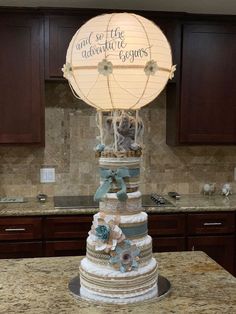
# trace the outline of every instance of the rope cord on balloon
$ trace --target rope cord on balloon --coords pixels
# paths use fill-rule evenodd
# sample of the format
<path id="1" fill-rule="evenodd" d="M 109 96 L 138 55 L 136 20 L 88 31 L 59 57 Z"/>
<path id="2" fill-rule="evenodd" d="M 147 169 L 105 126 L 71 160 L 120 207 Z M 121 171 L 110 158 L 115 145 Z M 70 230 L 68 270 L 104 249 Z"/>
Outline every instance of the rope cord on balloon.
<path id="1" fill-rule="evenodd" d="M 116 79 L 112 71 L 112 76 L 114 80 L 119 87 L 119 88 L 123 90 L 132 96 L 136 98 L 138 98 L 140 97 L 132 93 L 128 90 L 121 86 L 117 80 Z"/>
<path id="2" fill-rule="evenodd" d="M 125 65 L 119 64 L 121 65 L 116 65 L 112 64 L 113 69 L 144 69 L 145 67 L 145 65 Z M 84 65 L 80 65 L 78 66 L 72 66 L 72 70 L 78 70 L 76 69 L 82 70 L 91 69 L 97 69 L 97 65 L 87 66 L 89 65 L 82 66 Z M 172 68 L 173 67 L 169 68 L 161 67 L 158 66 L 158 70 L 161 71 L 167 72 L 171 72 Z"/>
<path id="3" fill-rule="evenodd" d="M 100 74 L 99 72 L 95 81 L 89 90 L 86 96 L 88 99 L 88 97 L 90 93 L 97 83 L 100 76 Z"/>
<path id="4" fill-rule="evenodd" d="M 138 128 L 138 124 L 139 110 L 136 110 L 135 125 L 135 132 L 134 143 L 137 144 L 137 136 Z"/>
<path id="5" fill-rule="evenodd" d="M 150 76 L 151 75 L 147 76 L 147 80 L 146 80 L 144 88 L 142 93 L 138 100 L 134 105 L 130 107 L 130 109 L 134 109 L 135 107 L 140 101 L 143 97 L 143 96 L 146 91 L 147 86 L 149 81 Z"/>
<path id="6" fill-rule="evenodd" d="M 100 134 L 100 138 L 101 144 L 104 144 L 103 134 L 103 130 L 102 115 L 102 111 L 98 111 L 99 125 Z"/>
<path id="7" fill-rule="evenodd" d="M 74 82 L 79 91 L 82 96 L 82 98 L 79 98 L 86 102 L 90 104 L 92 106 L 98 109 L 103 109 L 88 99 L 79 86 L 78 82 L 77 81 L 77 74 L 76 77 L 73 71 L 71 71 L 71 75 L 73 76 Z M 72 43 L 71 52 L 70 56 L 71 64 L 73 64 L 73 53 L 72 53 L 74 49 L 74 45 L 76 40 L 76 37 L 81 30 L 81 27 L 76 33 L 76 35 L 74 35 Z M 77 98 L 74 93 L 76 93 L 72 91 L 73 95 Z M 69 83 L 71 82 L 68 79 Z M 73 70 L 73 67 L 72 68 Z"/>
<path id="8" fill-rule="evenodd" d="M 108 90 L 111 103 L 112 107 L 113 108 L 114 108 L 114 104 L 112 98 L 111 89 L 110 91 L 110 87 L 109 74 L 107 77 L 107 86 Z M 106 31 L 106 37 L 105 41 L 107 42 L 108 35 L 108 31 L 111 20 L 114 14 L 115 13 L 111 14 L 110 18 L 107 24 Z M 107 58 L 107 53 L 106 49 L 104 53 L 105 59 Z"/>
<path id="9" fill-rule="evenodd" d="M 114 150 L 117 151 L 117 139 L 118 135 L 117 130 L 117 114 L 118 114 L 117 110 L 114 110 L 113 113 L 113 121 L 114 137 Z"/>
<path id="10" fill-rule="evenodd" d="M 142 22 L 138 19 L 136 15 L 131 14 L 139 23 L 141 26 L 146 36 L 147 41 L 148 43 L 148 47 L 152 47 L 151 46 L 148 35 L 144 26 Z M 148 75 L 147 78 L 143 91 L 141 95 L 137 101 L 130 109 L 132 109 L 139 103 L 143 96 L 145 92 L 149 81 L 150 75 Z M 151 49 L 150 48 L 149 61 L 151 61 L 152 57 L 151 53 Z"/>
<path id="11" fill-rule="evenodd" d="M 74 97 L 78 99 L 82 100 L 76 93 L 73 88 L 72 85 L 68 79 L 68 83 Z"/>

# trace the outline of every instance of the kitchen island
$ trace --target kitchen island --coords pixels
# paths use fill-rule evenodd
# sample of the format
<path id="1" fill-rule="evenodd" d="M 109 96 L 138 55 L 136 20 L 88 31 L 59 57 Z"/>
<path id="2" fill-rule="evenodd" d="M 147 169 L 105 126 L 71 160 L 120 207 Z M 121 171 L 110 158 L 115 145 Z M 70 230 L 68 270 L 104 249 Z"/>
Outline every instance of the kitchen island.
<path id="1" fill-rule="evenodd" d="M 148 301 L 134 305 L 104 305 L 77 299 L 68 291 L 68 282 L 74 277 L 78 275 L 80 261 L 82 257 L 63 257 L 24 259 L 18 259 L 1 260 L 0 264 L 1 269 L 0 276 L 0 314 L 22 313 L 27 314 L 72 314 L 76 313 L 83 314 L 134 313 L 138 314 L 144 313 L 148 314 L 159 313 L 163 314 L 176 313 L 185 314 L 183 313 L 220 314 L 225 313 L 230 314 L 236 313 L 236 278 L 231 275 L 206 255 L 202 252 L 176 252 L 174 253 L 158 253 L 153 255 L 158 259 L 159 267 L 159 273 L 170 280 L 172 287 L 171 293 L 159 301 Z"/>

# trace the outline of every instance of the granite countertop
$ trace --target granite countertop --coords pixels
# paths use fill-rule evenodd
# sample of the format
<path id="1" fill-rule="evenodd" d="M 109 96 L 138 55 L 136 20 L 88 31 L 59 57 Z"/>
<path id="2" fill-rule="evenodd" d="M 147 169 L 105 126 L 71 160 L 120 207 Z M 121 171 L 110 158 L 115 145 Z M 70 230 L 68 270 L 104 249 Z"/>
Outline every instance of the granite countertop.
<path id="1" fill-rule="evenodd" d="M 174 313 L 214 314 L 231 313 L 236 313 L 236 278 L 231 275 L 211 259 L 204 252 L 193 252 L 163 253 L 158 253 L 154 255 L 157 259 L 159 264 L 159 273 L 170 280 L 172 287 L 171 293 L 159 301 L 148 301 L 134 305 L 104 305 L 77 299 L 68 291 L 68 282 L 73 278 L 78 275 L 78 270 L 81 257 L 61 257 L 0 260 L 0 314 L 7 314 L 15 313 L 34 314 L 75 314 L 73 313 L 86 314 L 135 313 L 135 314 L 148 313 L 146 314 L 159 313 L 165 314 Z"/>
<path id="2" fill-rule="evenodd" d="M 148 213 L 169 213 L 188 212 L 221 211 L 236 211 L 236 195 L 232 195 L 228 198 L 220 195 L 209 196 L 205 196 L 196 194 L 190 195 L 182 195 L 180 200 L 176 200 L 172 199 L 167 196 L 164 196 L 172 202 L 174 206 L 160 207 L 145 207 L 144 210 Z M 40 203 L 34 198 L 26 198 L 26 202 L 22 203 L 10 203 L 0 204 L 0 216 L 31 216 L 54 215 L 67 215 L 90 214 L 95 214 L 100 209 L 96 208 L 90 208 L 86 207 L 77 209 L 63 209 L 55 208 L 54 206 L 53 197 L 47 199 L 47 203 Z"/>

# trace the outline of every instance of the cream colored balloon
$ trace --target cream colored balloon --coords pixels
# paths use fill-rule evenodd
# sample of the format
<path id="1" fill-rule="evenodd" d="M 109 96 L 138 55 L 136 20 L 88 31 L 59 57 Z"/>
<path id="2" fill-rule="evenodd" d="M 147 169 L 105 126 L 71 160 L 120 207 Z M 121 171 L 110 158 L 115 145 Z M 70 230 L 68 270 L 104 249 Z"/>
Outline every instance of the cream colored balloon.
<path id="1" fill-rule="evenodd" d="M 70 42 L 63 71 L 70 84 L 77 95 L 88 104 L 100 110 L 106 111 L 117 109 L 138 109 L 149 103 L 158 96 L 165 86 L 169 78 L 172 78 L 176 66 L 172 66 L 172 58 L 170 45 L 159 27 L 149 20 L 141 16 L 128 13 L 114 13 L 101 15 L 93 18 L 84 24 L 76 33 Z"/>

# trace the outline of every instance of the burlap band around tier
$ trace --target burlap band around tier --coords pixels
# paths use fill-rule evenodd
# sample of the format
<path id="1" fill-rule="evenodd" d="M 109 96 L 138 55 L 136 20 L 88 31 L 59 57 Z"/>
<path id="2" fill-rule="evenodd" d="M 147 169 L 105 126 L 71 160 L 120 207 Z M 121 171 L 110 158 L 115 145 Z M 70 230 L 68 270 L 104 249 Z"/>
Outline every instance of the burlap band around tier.
<path id="1" fill-rule="evenodd" d="M 157 281 L 157 264 L 156 267 L 152 269 L 148 272 L 144 274 L 140 275 L 141 274 L 136 274 L 132 276 L 121 278 L 114 277 L 110 276 L 109 277 L 99 276 L 91 273 L 91 274 L 86 271 L 80 266 L 80 275 L 81 285 L 87 289 L 100 295 L 104 296 L 127 295 L 142 293 L 148 291 L 153 288 Z"/>
<path id="2" fill-rule="evenodd" d="M 140 168 L 140 163 L 141 159 L 136 157 L 130 157 L 126 158 L 101 158 L 99 159 L 99 163 L 100 167 L 110 168 L 111 167 L 115 168 L 120 167 L 136 168 Z"/>
<path id="3" fill-rule="evenodd" d="M 104 151 L 100 152 L 96 151 L 95 156 L 95 157 L 114 158 L 122 158 L 137 157 L 141 157 L 142 153 L 142 151 L 143 150 L 139 149 L 135 151 L 129 150 L 131 151 L 118 152 L 108 151 Z"/>
<path id="4" fill-rule="evenodd" d="M 87 243 L 86 257 L 92 262 L 99 265 L 109 265 L 110 255 L 107 253 L 103 251 L 99 251 L 95 250 L 95 246 L 93 246 Z M 139 247 L 140 251 L 139 258 L 139 265 L 142 266 L 146 265 L 150 260 L 152 257 L 152 243 L 149 243 L 149 244 Z"/>

